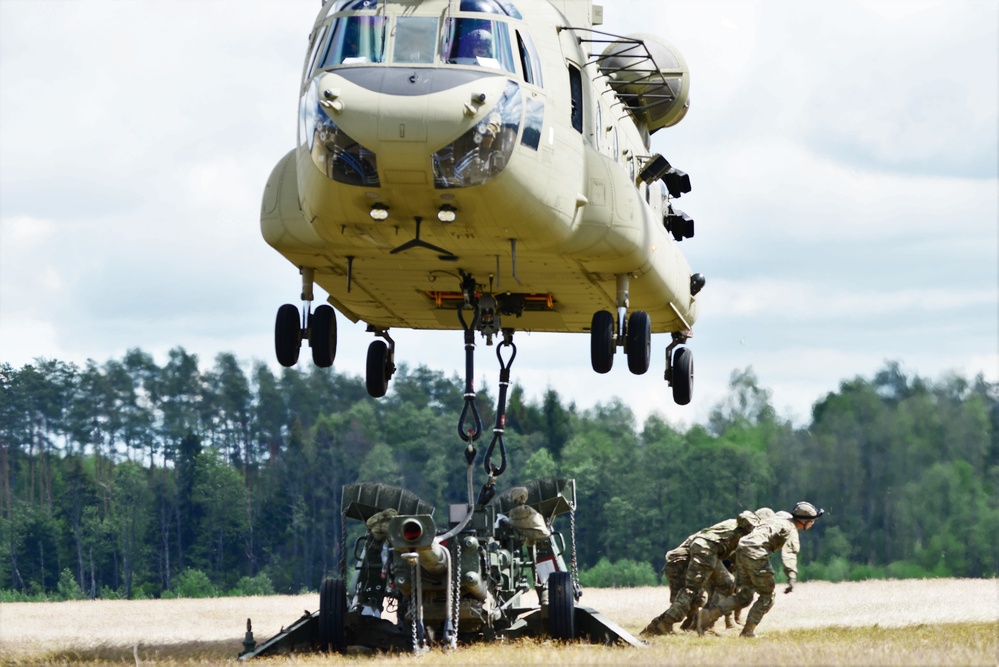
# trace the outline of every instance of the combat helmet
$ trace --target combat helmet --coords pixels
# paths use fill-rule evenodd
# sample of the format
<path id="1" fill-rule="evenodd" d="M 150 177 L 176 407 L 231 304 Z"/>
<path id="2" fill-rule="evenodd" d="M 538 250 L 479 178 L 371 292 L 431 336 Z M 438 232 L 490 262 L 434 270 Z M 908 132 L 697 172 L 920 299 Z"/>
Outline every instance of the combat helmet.
<path id="1" fill-rule="evenodd" d="M 793 518 L 804 521 L 815 520 L 822 516 L 824 513 L 824 509 L 819 509 L 810 503 L 803 501 L 797 503 L 791 513 Z"/>
<path id="2" fill-rule="evenodd" d="M 492 36 L 489 31 L 481 28 L 469 32 L 464 39 L 471 47 L 472 49 L 481 48 L 491 52 L 492 46 Z"/>

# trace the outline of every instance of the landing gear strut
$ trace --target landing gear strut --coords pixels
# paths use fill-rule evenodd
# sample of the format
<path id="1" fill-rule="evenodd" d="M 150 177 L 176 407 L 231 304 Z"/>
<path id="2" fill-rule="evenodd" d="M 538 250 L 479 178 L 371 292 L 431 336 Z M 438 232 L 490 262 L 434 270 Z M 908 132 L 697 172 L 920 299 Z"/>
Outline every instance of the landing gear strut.
<path id="1" fill-rule="evenodd" d="M 629 371 L 639 376 L 649 370 L 651 358 L 651 319 L 648 313 L 639 310 L 627 315 L 629 304 L 629 275 L 622 274 L 617 276 L 616 303 L 617 319 L 611 312 L 604 310 L 594 313 L 591 322 L 590 334 L 591 342 L 591 364 L 595 372 L 603 374 L 611 370 L 616 347 L 623 347 L 628 363 Z M 682 346 L 690 336 L 691 331 L 673 332 L 673 340 L 666 350 L 666 369 L 664 378 L 672 390 L 674 402 L 679 405 L 690 404 L 693 382 L 693 355 L 689 348 Z"/>
<path id="2" fill-rule="evenodd" d="M 635 311 L 628 317 L 630 275 L 622 274 L 617 276 L 617 290 L 616 303 L 617 315 L 616 322 L 613 314 L 607 311 L 599 311 L 594 314 L 591 323 L 591 364 L 595 372 L 603 374 L 611 370 L 616 346 L 622 346 L 627 357 L 629 369 L 633 374 L 640 375 L 648 371 L 651 358 L 651 319 L 645 311 Z"/>
<path id="3" fill-rule="evenodd" d="M 322 368 L 329 368 L 335 359 L 337 342 L 337 323 L 334 309 L 326 304 L 319 305 L 313 313 L 311 306 L 314 297 L 313 293 L 314 269 L 302 268 L 302 311 L 292 304 L 284 304 L 279 308 L 275 323 L 275 350 L 278 361 L 282 366 L 293 367 L 299 359 L 302 342 L 307 339 L 311 345 L 314 364 Z"/>

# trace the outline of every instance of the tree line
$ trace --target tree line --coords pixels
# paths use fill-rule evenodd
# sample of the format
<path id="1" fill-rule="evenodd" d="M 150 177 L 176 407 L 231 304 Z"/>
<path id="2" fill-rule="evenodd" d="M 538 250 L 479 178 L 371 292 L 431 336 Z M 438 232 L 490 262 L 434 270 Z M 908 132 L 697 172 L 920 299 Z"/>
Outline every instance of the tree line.
<path id="1" fill-rule="evenodd" d="M 325 574 L 337 572 L 343 542 L 349 559 L 360 526 L 340 515 L 340 489 L 349 482 L 378 481 L 406 487 L 446 515 L 446 504 L 466 501 L 464 442 L 457 437 L 456 422 L 463 403 L 463 381 L 424 367 L 399 369 L 385 399 L 370 399 L 361 378 L 311 366 L 274 371 L 259 361 L 247 372 L 235 355 L 224 353 L 203 369 L 196 356 L 177 347 L 160 366 L 145 352 L 133 349 L 119 359 L 78 365 L 44 358 L 18 368 L 0 363 L 0 589 L 28 596 L 151 597 L 176 594 L 201 576 L 216 590 L 314 591 Z M 872 377 L 848 379 L 818 402 L 806 427 L 780 417 L 750 368 L 732 373 L 727 397 L 713 409 L 706 423 L 677 428 L 655 414 L 640 424 L 620 399 L 581 410 L 549 388 L 538 402 L 526 399 L 522 386 L 513 385 L 508 399 L 505 440 L 509 463 L 499 488 L 550 475 L 576 478 L 578 503 L 574 524 L 579 565 L 593 583 L 649 582 L 662 565 L 663 553 L 696 531 L 748 508 L 788 508 L 804 498 L 828 510 L 815 529 L 802 535 L 803 578 L 833 579 L 918 576 L 993 577 L 999 570 L 999 385 L 953 375 L 936 382 L 909 375 L 892 361 Z M 484 425 L 495 423 L 496 398 L 488 387 L 478 391 L 477 403 Z M 480 461 L 488 441 L 489 428 L 478 444 Z M 476 489 L 484 480 L 480 462 L 476 463 Z"/>

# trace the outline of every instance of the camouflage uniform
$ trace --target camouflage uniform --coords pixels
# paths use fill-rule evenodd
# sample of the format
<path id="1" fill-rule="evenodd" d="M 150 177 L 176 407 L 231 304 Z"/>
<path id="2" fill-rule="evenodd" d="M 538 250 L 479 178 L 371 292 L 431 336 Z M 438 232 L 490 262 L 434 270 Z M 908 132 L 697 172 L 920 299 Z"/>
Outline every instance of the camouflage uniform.
<path id="1" fill-rule="evenodd" d="M 663 571 L 666 578 L 670 591 L 670 602 L 674 600 L 677 594 L 683 587 L 684 578 L 689 561 L 689 548 L 694 536 L 689 537 L 677 547 L 665 553 L 665 563 Z"/>
<path id="2" fill-rule="evenodd" d="M 713 623 L 720 615 L 747 606 L 756 592 L 759 596 L 748 613 L 743 635 L 751 638 L 756 626 L 773 605 L 775 585 L 774 570 L 770 562 L 770 556 L 779 550 L 782 554 L 782 563 L 789 580 L 789 592 L 797 579 L 797 554 L 801 548 L 795 518 L 810 520 L 817 519 L 823 512 L 805 503 L 799 503 L 799 507 L 806 504 L 814 512 L 814 516 L 793 516 L 787 512 L 777 512 L 772 518 L 765 520 L 749 534 L 739 540 L 735 551 L 737 575 L 741 587 L 735 595 L 730 595 L 716 605 L 711 605 L 700 612 L 699 633 L 705 625 Z"/>
<path id="3" fill-rule="evenodd" d="M 722 562 L 724 558 L 730 557 L 741 537 L 746 535 L 758 522 L 754 513 L 746 511 L 740 514 L 738 518 L 726 520 L 699 532 L 689 539 L 689 561 L 684 576 L 683 586 L 672 598 L 670 607 L 662 614 L 651 621 L 642 634 L 649 635 L 673 633 L 672 626 L 686 617 L 694 604 L 699 602 L 702 591 L 711 582 L 725 590 L 730 590 L 733 580 Z"/>

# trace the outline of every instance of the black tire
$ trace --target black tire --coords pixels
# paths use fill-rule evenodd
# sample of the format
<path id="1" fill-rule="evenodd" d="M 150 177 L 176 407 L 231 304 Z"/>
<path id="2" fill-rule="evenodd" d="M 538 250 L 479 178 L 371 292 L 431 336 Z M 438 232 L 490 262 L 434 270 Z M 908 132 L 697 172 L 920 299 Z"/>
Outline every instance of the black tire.
<path id="1" fill-rule="evenodd" d="M 332 366 L 336 354 L 337 338 L 337 326 L 335 312 L 331 306 L 323 304 L 317 307 L 313 313 L 310 322 L 310 343 L 312 350 L 313 360 L 317 367 L 326 368 Z"/>
<path id="2" fill-rule="evenodd" d="M 275 349 L 278 362 L 285 367 L 292 367 L 297 363 L 301 347 L 302 337 L 300 314 L 298 308 L 291 304 L 284 304 L 278 309 L 275 325 Z"/>
<path id="3" fill-rule="evenodd" d="M 615 327 L 614 316 L 608 311 L 603 310 L 595 312 L 591 321 L 591 364 L 594 371 L 598 373 L 604 374 L 610 371 L 612 367 L 615 348 Z"/>
<path id="4" fill-rule="evenodd" d="M 366 387 L 370 396 L 376 398 L 382 398 L 387 392 L 389 375 L 388 366 L 388 344 L 382 340 L 374 340 L 368 348 L 366 364 Z"/>
<path id="5" fill-rule="evenodd" d="M 692 353 L 688 348 L 680 346 L 674 351 L 672 365 L 672 385 L 674 402 L 679 405 L 686 405 L 690 403 L 692 395 L 694 366 Z"/>
<path id="6" fill-rule="evenodd" d="M 570 572 L 554 572 L 549 575 L 548 581 L 549 611 L 549 633 L 554 640 L 572 640 L 576 638 L 575 627 L 575 598 Z"/>
<path id="7" fill-rule="evenodd" d="M 629 369 L 633 374 L 641 375 L 647 372 L 650 366 L 651 354 L 651 319 L 647 312 L 641 311 L 634 311 L 628 319 L 628 329 L 626 339 L 626 351 Z"/>
<path id="8" fill-rule="evenodd" d="M 346 587 L 344 581 L 338 578 L 325 578 L 320 589 L 319 628 L 319 647 L 321 652 L 343 652 L 347 646 L 345 630 L 346 602 Z"/>

